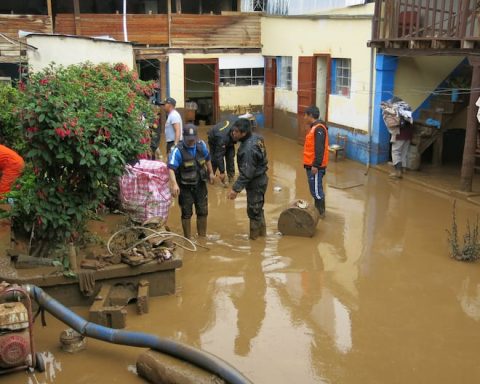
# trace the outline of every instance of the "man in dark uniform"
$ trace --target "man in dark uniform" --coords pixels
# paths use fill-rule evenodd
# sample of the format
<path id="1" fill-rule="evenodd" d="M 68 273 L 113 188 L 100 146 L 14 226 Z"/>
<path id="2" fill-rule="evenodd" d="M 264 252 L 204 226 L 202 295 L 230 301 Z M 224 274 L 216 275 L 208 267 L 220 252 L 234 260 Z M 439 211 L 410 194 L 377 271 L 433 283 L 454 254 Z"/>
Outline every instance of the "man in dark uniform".
<path id="1" fill-rule="evenodd" d="M 216 124 L 208 133 L 208 141 L 212 162 L 213 173 L 215 174 L 218 168 L 220 181 L 225 184 L 227 174 L 228 177 L 228 181 L 232 182 L 235 175 L 235 167 L 234 163 L 235 153 L 235 143 L 231 133 L 233 124 L 238 120 L 237 116 L 233 115 Z M 226 175 L 225 172 L 225 162 L 226 164 Z"/>
<path id="2" fill-rule="evenodd" d="M 241 142 L 237 155 L 237 163 L 240 175 L 232 187 L 232 189 L 228 194 L 228 198 L 234 200 L 243 189 L 246 189 L 247 197 L 247 214 L 250 220 L 250 239 L 256 239 L 257 237 L 266 235 L 266 226 L 263 207 L 264 205 L 264 197 L 268 183 L 268 178 L 266 174 L 268 167 L 268 163 L 266 151 L 263 138 L 256 134 L 252 133 L 251 124 L 249 120 L 241 118 L 232 126 L 232 133 L 234 140 Z"/>
<path id="3" fill-rule="evenodd" d="M 183 130 L 183 141 L 173 148 L 170 154 L 168 164 L 169 169 L 172 193 L 174 197 L 179 196 L 179 203 L 181 210 L 182 226 L 185 238 L 191 238 L 191 218 L 193 214 L 193 206 L 195 206 L 195 212 L 197 216 L 197 231 L 199 236 L 205 237 L 207 228 L 208 200 L 207 179 L 210 183 L 214 183 L 214 176 L 210 159 L 210 155 L 204 141 L 198 139 L 196 126 L 192 124 L 187 124 Z"/>

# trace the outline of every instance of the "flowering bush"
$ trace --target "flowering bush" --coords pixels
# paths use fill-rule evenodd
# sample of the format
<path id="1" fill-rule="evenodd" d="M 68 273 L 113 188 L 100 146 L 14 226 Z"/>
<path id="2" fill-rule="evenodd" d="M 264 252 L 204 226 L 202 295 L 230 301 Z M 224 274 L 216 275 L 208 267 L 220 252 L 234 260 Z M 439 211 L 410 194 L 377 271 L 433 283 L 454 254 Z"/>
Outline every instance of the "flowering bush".
<path id="1" fill-rule="evenodd" d="M 123 64 L 111 65 L 82 64 L 66 67 L 50 67 L 29 77 L 28 81 L 22 85 L 24 100 L 19 116 L 26 142 L 26 160 L 32 169 L 24 174 L 10 194 L 15 200 L 12 212 L 14 228 L 32 231 L 36 240 L 63 243 L 74 240 L 82 234 L 84 225 L 90 215 L 111 196 L 110 187 L 116 185 L 118 176 L 122 175 L 126 163 L 146 156 L 149 142 L 148 132 L 141 119 L 143 113 L 150 117 L 152 112 L 146 96 L 151 94 L 153 86 L 138 80 L 137 74 L 128 70 Z"/>

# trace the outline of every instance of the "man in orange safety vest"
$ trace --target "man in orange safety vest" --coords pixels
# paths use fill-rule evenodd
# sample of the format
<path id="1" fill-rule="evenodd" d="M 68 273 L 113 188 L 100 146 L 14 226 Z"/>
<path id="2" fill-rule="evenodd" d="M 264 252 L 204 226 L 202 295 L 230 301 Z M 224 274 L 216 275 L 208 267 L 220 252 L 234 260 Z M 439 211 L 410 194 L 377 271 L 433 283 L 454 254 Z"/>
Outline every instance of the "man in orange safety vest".
<path id="1" fill-rule="evenodd" d="M 315 106 L 310 106 L 305 111 L 304 118 L 310 129 L 305 137 L 304 150 L 304 167 L 306 170 L 310 191 L 314 199 L 315 206 L 322 218 L 325 216 L 325 195 L 323 189 L 323 178 L 325 174 L 328 163 L 328 130 L 325 124 L 319 120 L 319 109 Z"/>

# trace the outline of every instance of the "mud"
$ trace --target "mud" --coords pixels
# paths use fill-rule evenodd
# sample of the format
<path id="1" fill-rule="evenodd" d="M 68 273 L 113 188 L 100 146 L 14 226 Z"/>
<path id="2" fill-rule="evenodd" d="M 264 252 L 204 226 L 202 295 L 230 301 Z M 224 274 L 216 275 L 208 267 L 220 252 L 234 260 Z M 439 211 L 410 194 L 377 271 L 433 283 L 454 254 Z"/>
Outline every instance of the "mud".
<path id="1" fill-rule="evenodd" d="M 248 241 L 245 193 L 232 202 L 226 199 L 227 190 L 219 185 L 209 187 L 209 251 L 185 252 L 183 268 L 177 272 L 176 295 L 149 298 L 149 314 L 137 315 L 135 305 L 128 306 L 128 329 L 149 332 L 181 341 L 216 354 L 240 369 L 256 383 L 477 383 L 480 377 L 480 366 L 477 361 L 480 313 L 480 263 L 466 264 L 449 259 L 446 231 L 450 224 L 452 198 L 426 189 L 405 180 L 391 182 L 384 173 L 373 170 L 364 177 L 364 167 L 349 161 L 332 162 L 327 173 L 327 185 L 356 185 L 347 189 L 326 187 L 327 217 L 319 223 L 314 238 L 280 237 L 276 227 L 280 212 L 295 198 L 310 200 L 304 171 L 301 165 L 301 148 L 293 141 L 267 134 L 266 144 L 270 162 L 270 182 L 266 197 L 267 237 L 256 241 Z M 135 363 L 142 350 L 88 340 L 87 349 L 74 356 L 61 351 L 58 341 L 60 332 L 67 328 L 47 314 L 48 327 L 34 326 L 38 350 L 48 352 L 47 373 L 33 376 L 22 373 L 1 377 L 2 384 L 32 383 L 143 383 L 135 373 Z M 457 201 L 457 216 L 460 230 L 480 209 L 463 201 Z M 169 222 L 172 229 L 181 232 L 179 208 L 174 206 Z M 88 316 L 88 308 L 75 308 L 80 315 Z"/>

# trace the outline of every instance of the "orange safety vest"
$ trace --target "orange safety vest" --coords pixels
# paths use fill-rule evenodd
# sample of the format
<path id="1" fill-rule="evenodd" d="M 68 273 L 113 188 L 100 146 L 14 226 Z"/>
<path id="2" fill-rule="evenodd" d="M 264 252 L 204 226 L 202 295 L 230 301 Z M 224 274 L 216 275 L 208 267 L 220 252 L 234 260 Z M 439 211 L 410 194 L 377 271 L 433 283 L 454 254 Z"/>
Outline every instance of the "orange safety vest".
<path id="1" fill-rule="evenodd" d="M 314 162 L 315 158 L 315 131 L 318 126 L 325 130 L 325 142 L 323 159 L 322 163 L 319 167 L 323 168 L 327 167 L 328 163 L 329 156 L 328 151 L 329 144 L 328 135 L 328 131 L 326 127 L 322 124 L 318 123 L 319 124 L 314 125 L 307 134 L 305 138 L 304 149 L 304 165 L 308 166 L 312 166 Z"/>

